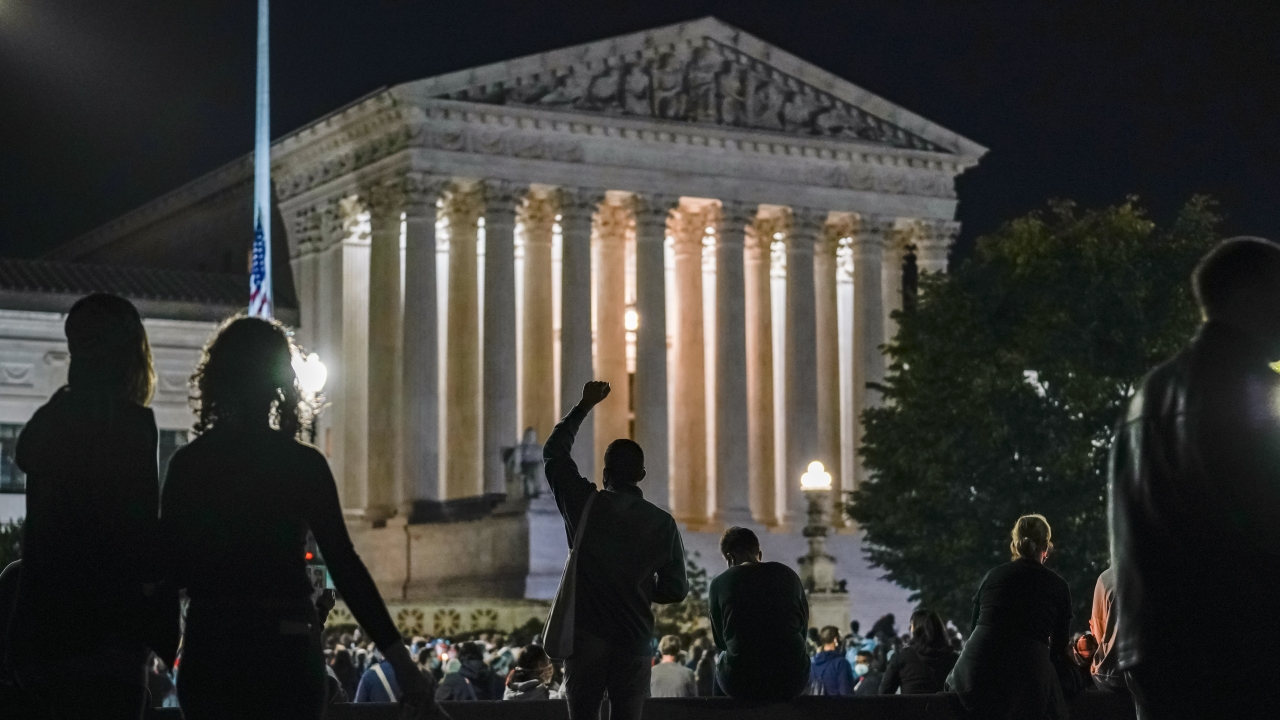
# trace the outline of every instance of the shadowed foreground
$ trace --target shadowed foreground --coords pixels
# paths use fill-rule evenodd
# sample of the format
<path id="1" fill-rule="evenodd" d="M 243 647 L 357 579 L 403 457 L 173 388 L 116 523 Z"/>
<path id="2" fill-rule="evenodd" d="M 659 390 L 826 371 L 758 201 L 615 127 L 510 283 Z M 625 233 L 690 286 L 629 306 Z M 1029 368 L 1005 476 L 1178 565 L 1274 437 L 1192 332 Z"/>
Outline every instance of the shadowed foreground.
<path id="1" fill-rule="evenodd" d="M 958 720 L 963 716 L 957 711 L 954 695 L 896 695 L 866 698 L 824 697 L 801 697 L 790 703 L 756 703 L 719 698 L 651 699 L 646 702 L 644 716 L 646 720 L 855 720 Z M 484 702 L 442 703 L 442 707 L 456 720 L 568 720 L 567 702 L 562 701 L 534 701 L 530 702 Z M 1133 720 L 1135 716 L 1130 698 L 1106 692 L 1084 692 L 1070 703 L 1072 720 Z M 398 720 L 398 707 L 392 704 L 342 704 L 329 707 L 326 720 Z M 175 709 L 156 710 L 155 717 L 161 720 L 180 720 L 181 714 Z"/>

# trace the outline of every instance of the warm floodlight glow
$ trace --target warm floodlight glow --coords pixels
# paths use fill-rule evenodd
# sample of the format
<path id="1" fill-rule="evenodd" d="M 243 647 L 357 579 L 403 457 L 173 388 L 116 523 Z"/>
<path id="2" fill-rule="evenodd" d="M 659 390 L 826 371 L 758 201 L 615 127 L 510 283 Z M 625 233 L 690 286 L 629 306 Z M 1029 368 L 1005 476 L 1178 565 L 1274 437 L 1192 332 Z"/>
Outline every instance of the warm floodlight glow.
<path id="1" fill-rule="evenodd" d="M 631 332 L 637 331 L 639 323 L 639 318 L 638 313 L 634 307 L 630 306 L 626 308 L 624 315 L 624 326 L 626 331 Z"/>
<path id="2" fill-rule="evenodd" d="M 303 391 L 308 394 L 313 395 L 319 394 L 325 385 L 327 378 L 327 369 L 316 353 L 310 353 L 305 359 L 300 355 L 296 355 L 291 363 Z"/>
<path id="3" fill-rule="evenodd" d="M 801 476 L 801 489 L 807 491 L 823 491 L 830 490 L 832 483 L 832 479 L 830 473 L 826 472 L 823 464 L 818 461 L 813 461 L 808 466 L 808 471 Z"/>

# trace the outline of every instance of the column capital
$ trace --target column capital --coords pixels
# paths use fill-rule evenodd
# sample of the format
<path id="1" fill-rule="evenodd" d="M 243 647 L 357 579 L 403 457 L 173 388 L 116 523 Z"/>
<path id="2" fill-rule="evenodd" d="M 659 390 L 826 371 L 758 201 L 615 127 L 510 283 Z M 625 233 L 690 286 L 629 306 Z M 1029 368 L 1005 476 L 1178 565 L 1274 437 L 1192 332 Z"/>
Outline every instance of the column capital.
<path id="1" fill-rule="evenodd" d="M 792 235 L 815 241 L 821 240 L 829 217 L 829 211 L 805 207 L 792 207 Z"/>
<path id="2" fill-rule="evenodd" d="M 721 205 L 721 220 L 722 232 L 727 229 L 738 231 L 744 230 L 746 226 L 752 223 L 758 214 L 759 207 L 758 203 L 750 203 L 738 200 L 722 200 Z"/>
<path id="3" fill-rule="evenodd" d="M 412 214 L 427 207 L 434 208 L 439 199 L 449 187 L 451 179 L 445 176 L 435 175 L 423 172 L 411 171 L 404 176 L 403 185 L 405 208 L 406 213 Z"/>
<path id="4" fill-rule="evenodd" d="M 371 183 L 363 186 L 359 190 L 360 197 L 366 209 L 374 216 L 382 216 L 388 213 L 400 213 L 404 205 L 405 199 L 404 184 L 397 179 Z"/>
<path id="5" fill-rule="evenodd" d="M 486 214 L 501 212 L 510 213 L 513 217 L 528 190 L 527 186 L 503 179 L 486 179 L 481 182 L 484 192 L 486 208 Z"/>
<path id="6" fill-rule="evenodd" d="M 602 203 L 595 217 L 596 226 L 599 236 L 603 240 L 621 240 L 624 236 L 631 219 L 626 207 L 619 205 L 607 203 Z"/>
<path id="7" fill-rule="evenodd" d="M 484 197 L 481 185 L 471 185 L 454 182 L 450 184 L 445 209 L 451 224 L 474 225 L 483 212 L 484 204 Z"/>
<path id="8" fill-rule="evenodd" d="M 524 234 L 526 243 L 542 243 L 550 247 L 556 214 L 556 204 L 552 198 L 527 194 L 519 210 L 519 216 L 525 228 Z"/>
<path id="9" fill-rule="evenodd" d="M 652 230 L 657 229 L 661 238 L 665 238 L 667 221 L 671 211 L 680 206 L 680 196 L 666 193 L 658 193 L 643 195 L 635 192 L 632 197 L 633 211 L 636 219 L 639 241 L 651 240 L 653 236 Z"/>
<path id="10" fill-rule="evenodd" d="M 897 219 L 889 216 L 869 215 L 862 215 L 858 221 L 852 235 L 851 246 L 854 252 L 858 253 L 867 250 L 883 251 L 896 227 Z"/>
<path id="11" fill-rule="evenodd" d="M 564 220 L 573 220 L 590 222 L 599 205 L 605 200 L 605 190 L 593 188 L 570 187 L 559 189 L 558 194 L 559 207 L 562 220 L 562 228 Z"/>

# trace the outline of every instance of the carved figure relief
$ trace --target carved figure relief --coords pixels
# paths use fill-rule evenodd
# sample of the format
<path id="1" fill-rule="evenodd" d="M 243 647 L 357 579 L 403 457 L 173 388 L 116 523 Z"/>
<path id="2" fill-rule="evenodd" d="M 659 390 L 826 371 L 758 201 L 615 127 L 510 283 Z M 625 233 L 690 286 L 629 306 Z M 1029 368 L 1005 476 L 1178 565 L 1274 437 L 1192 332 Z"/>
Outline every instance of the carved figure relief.
<path id="1" fill-rule="evenodd" d="M 450 97 L 482 103 L 531 105 L 758 129 L 868 141 L 898 147 L 947 152 L 945 148 L 773 69 L 707 37 L 700 45 L 661 51 L 654 57 L 639 60 L 611 58 L 593 74 L 580 66 L 522 79 L 511 87 L 497 85 L 463 91 Z"/>

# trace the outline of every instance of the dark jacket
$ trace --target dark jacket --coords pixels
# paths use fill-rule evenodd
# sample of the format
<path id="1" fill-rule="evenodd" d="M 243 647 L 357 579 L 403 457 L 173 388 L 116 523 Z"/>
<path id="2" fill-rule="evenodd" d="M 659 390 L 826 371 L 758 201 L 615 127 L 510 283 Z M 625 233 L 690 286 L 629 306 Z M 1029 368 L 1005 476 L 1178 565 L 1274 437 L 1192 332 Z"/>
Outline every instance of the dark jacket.
<path id="1" fill-rule="evenodd" d="M 648 655 L 655 625 L 650 603 L 671 603 L 683 600 L 688 591 L 683 543 L 676 524 L 669 514 L 643 499 L 642 491 L 636 486 L 620 484 L 606 487 L 592 506 L 578 560 L 575 630 L 606 640 L 613 646 L 635 655 Z M 545 474 L 565 523 L 568 540 L 571 546 L 584 506 L 591 495 L 598 492 L 594 484 L 581 476 L 571 454 L 574 438 L 587 413 L 576 405 L 555 428 L 544 446 Z"/>
<path id="2" fill-rule="evenodd" d="M 352 702 L 361 703 L 389 703 L 398 701 L 401 694 L 394 669 L 390 662 L 382 661 L 376 665 L 383 673 L 393 693 L 389 696 L 373 665 L 362 676 Z"/>
<path id="3" fill-rule="evenodd" d="M 714 642 L 721 652 L 716 662 L 716 677 L 722 689 L 734 698 L 785 702 L 801 694 L 807 686 L 810 674 L 806 635 L 809 619 L 808 603 L 802 583 L 794 570 L 779 562 L 745 563 L 729 568 L 711 582 L 709 594 L 709 606 Z"/>
<path id="4" fill-rule="evenodd" d="M 901 694 L 929 694 L 942 692 L 946 678 L 956 664 L 959 655 L 950 646 L 940 648 L 914 647 L 909 645 L 901 648 L 890 659 L 879 689 L 879 694 L 893 694 L 901 690 Z"/>
<path id="5" fill-rule="evenodd" d="M 810 667 L 810 695 L 848 696 L 853 694 L 855 682 L 851 667 L 840 650 L 818 652 L 812 659 Z"/>
<path id="6" fill-rule="evenodd" d="M 1065 659 L 1071 610 L 1070 594 L 1066 581 L 1034 559 L 1019 559 L 994 568 L 984 579 L 975 598 L 973 622 L 975 629 L 947 680 L 947 688 L 957 692 L 964 707 L 976 717 L 1046 717 L 1067 720 L 1066 708 L 1056 667 L 1051 657 Z"/>
<path id="7" fill-rule="evenodd" d="M 88 657 L 103 653 L 95 662 L 70 662 L 94 672 L 141 684 L 148 645 L 170 659 L 176 650 L 178 613 L 176 593 L 168 604 L 160 603 L 148 585 L 161 579 L 157 429 L 152 410 L 126 400 L 90 398 L 64 387 L 36 412 L 19 437 L 15 462 L 27 475 L 23 567 L 11 624 L 11 650 L 19 677 L 32 679 L 66 661 L 69 649 Z"/>
<path id="8" fill-rule="evenodd" d="M 496 675 L 482 660 L 469 659 L 461 662 L 461 669 L 457 672 L 446 674 L 436 690 L 436 700 L 442 702 L 503 700 L 504 694 L 504 684 L 502 678 Z"/>
<path id="9" fill-rule="evenodd" d="M 1272 353 L 1243 333 L 1220 323 L 1208 322 L 1182 353 L 1151 372 L 1132 399 L 1113 445 L 1110 470 L 1111 555 L 1115 578 L 1116 641 L 1113 649 L 1120 668 L 1128 670 L 1149 660 L 1171 662 L 1185 657 L 1187 637 L 1212 617 L 1224 619 L 1214 624 L 1214 643 L 1232 649 L 1232 667 L 1273 667 L 1280 658 L 1280 506 L 1280 376 L 1268 366 Z"/>

